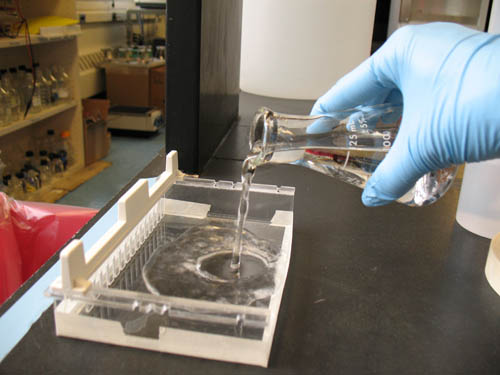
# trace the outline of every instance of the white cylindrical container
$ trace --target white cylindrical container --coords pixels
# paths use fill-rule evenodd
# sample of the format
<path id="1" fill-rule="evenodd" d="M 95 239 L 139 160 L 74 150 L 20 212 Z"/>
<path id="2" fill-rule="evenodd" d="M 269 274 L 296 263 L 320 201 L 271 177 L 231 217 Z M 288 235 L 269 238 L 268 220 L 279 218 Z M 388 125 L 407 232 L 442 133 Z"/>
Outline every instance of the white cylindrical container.
<path id="1" fill-rule="evenodd" d="M 492 0 L 488 30 L 489 33 L 500 33 L 500 0 Z"/>
<path id="2" fill-rule="evenodd" d="M 341 77 L 353 69 L 370 55 L 376 0 L 271 0 L 244 0 L 243 7 L 240 84 L 241 91 L 266 96 L 293 99 L 315 99 L 322 95 Z"/>
<path id="3" fill-rule="evenodd" d="M 489 161 L 467 164 L 465 168 L 456 217 L 457 222 L 466 229 L 478 235 L 491 239 L 495 235 L 500 232 L 500 159 L 495 159 Z"/>
<path id="4" fill-rule="evenodd" d="M 500 231 L 492 240 L 490 246 L 485 268 L 485 274 L 488 281 L 493 289 L 500 295 Z"/>

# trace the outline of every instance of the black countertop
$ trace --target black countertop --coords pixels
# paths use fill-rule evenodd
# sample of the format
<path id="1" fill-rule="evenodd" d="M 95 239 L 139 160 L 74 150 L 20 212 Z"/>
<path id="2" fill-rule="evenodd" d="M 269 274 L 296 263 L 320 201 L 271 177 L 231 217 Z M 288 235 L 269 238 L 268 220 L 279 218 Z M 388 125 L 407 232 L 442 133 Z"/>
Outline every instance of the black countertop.
<path id="1" fill-rule="evenodd" d="M 490 242 L 463 229 L 454 221 L 459 189 L 457 184 L 439 201 L 430 207 L 410 208 L 397 204 L 376 208 L 366 208 L 360 202 L 360 190 L 309 170 L 292 166 L 265 166 L 257 171 L 254 182 L 296 186 L 292 256 L 273 344 L 268 369 L 200 359 L 59 337 L 55 336 L 52 308 L 46 311 L 0 365 L 0 374 L 42 373 L 167 374 L 368 374 L 500 374 L 500 298 L 489 285 L 483 273 Z M 241 140 L 230 136 L 225 141 L 233 144 L 225 145 L 206 167 L 202 177 L 238 181 L 241 163 L 239 156 L 230 161 L 230 149 L 234 149 L 233 156 L 239 154 Z M 141 176 L 155 176 L 164 169 L 164 156 L 158 156 Z"/>

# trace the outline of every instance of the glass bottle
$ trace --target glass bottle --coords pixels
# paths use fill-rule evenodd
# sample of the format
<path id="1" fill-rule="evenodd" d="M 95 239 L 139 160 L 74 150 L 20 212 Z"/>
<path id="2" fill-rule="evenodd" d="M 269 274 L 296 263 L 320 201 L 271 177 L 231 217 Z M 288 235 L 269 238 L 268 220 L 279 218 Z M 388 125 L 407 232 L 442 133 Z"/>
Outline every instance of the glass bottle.
<path id="1" fill-rule="evenodd" d="M 39 165 L 40 175 L 42 183 L 42 185 L 46 185 L 50 180 L 52 177 L 52 171 L 50 165 L 50 161 L 48 153 L 46 150 L 40 150 L 39 153 L 39 161 L 40 161 Z"/>
<path id="2" fill-rule="evenodd" d="M 71 100 L 70 81 L 69 77 L 65 70 L 62 66 L 55 66 L 54 69 L 54 75 L 57 81 L 57 93 L 59 102 L 64 103 L 62 102 L 67 102 Z"/>
<path id="3" fill-rule="evenodd" d="M 12 195 L 11 186 L 12 188 L 12 176 L 9 174 L 7 174 L 2 177 L 3 186 L 3 190 L 2 191 L 6 194 L 10 196 Z"/>
<path id="4" fill-rule="evenodd" d="M 56 175 L 61 174 L 64 170 L 64 166 L 62 161 L 59 156 L 55 153 L 49 153 L 50 167 L 52 175 Z"/>
<path id="5" fill-rule="evenodd" d="M 50 99 L 50 103 L 53 105 L 57 103 L 59 98 L 59 87 L 58 89 L 59 83 L 55 76 L 50 68 L 47 67 L 42 70 L 44 75 L 44 76 L 50 84 L 51 89 L 50 92 L 51 94 Z"/>
<path id="6" fill-rule="evenodd" d="M 51 102 L 51 88 L 52 90 L 51 84 L 46 78 L 43 74 L 42 70 L 39 64 L 34 63 L 36 79 L 35 86 L 39 89 L 40 93 L 42 108 L 50 106 Z"/>
<path id="7" fill-rule="evenodd" d="M 18 92 L 19 92 L 18 72 L 17 68 L 13 67 L 10 67 L 8 71 L 9 71 L 8 77 L 9 75 L 11 82 L 11 83 L 14 89 Z"/>
<path id="8" fill-rule="evenodd" d="M 39 152 L 39 160 L 40 162 L 44 160 L 47 160 L 45 161 L 49 162 L 48 151 L 44 149 L 41 149 Z"/>
<path id="9" fill-rule="evenodd" d="M 19 65 L 15 76 L 15 86 L 20 98 L 21 114 L 22 115 L 23 115 L 27 105 L 25 91 L 25 87 L 24 89 L 26 78 L 26 69 L 25 65 Z"/>
<path id="10" fill-rule="evenodd" d="M 11 186 L 10 189 L 11 193 L 11 197 L 15 199 L 22 200 L 26 198 L 26 189 L 24 179 L 24 172 L 20 171 L 19 170 L 12 178 L 10 182 Z"/>
<path id="11" fill-rule="evenodd" d="M 23 84 L 25 79 L 26 70 L 26 66 L 24 65 L 19 65 L 17 69 L 16 79 L 16 83 L 18 90 L 21 90 Z"/>
<path id="12" fill-rule="evenodd" d="M 309 168 L 347 183 L 363 188 L 370 177 L 390 149 L 397 134 L 401 118 L 402 108 L 384 104 L 380 105 L 359 107 L 322 116 L 301 116 L 276 113 L 264 107 L 257 113 L 250 131 L 250 146 L 251 150 L 246 163 L 252 169 L 267 163 L 287 163 Z M 433 203 L 443 195 L 451 185 L 456 174 L 457 167 L 453 166 L 449 168 L 429 173 L 419 179 L 412 189 L 398 199 L 398 202 L 411 206 L 423 206 Z"/>
<path id="13" fill-rule="evenodd" d="M 26 104 L 31 103 L 30 108 L 30 113 L 37 113 L 41 111 L 43 106 L 42 93 L 42 88 L 40 83 L 38 79 L 34 80 L 33 73 L 32 69 L 27 69 L 27 72 L 25 78 L 24 92 Z"/>
<path id="14" fill-rule="evenodd" d="M 43 149 L 47 150 L 49 154 L 52 153 L 56 153 L 57 147 L 57 143 L 55 133 L 56 132 L 52 129 L 48 129 L 46 133 L 46 136 L 44 140 L 44 145 Z"/>
<path id="15" fill-rule="evenodd" d="M 165 52 L 165 46 L 156 46 L 156 58 L 161 60 L 165 60 L 166 53 Z"/>
<path id="16" fill-rule="evenodd" d="M 60 141 L 58 149 L 58 154 L 62 162 L 63 162 L 64 168 L 66 171 L 72 164 L 73 166 L 73 155 L 70 142 L 70 132 L 68 131 L 62 131 L 60 137 Z"/>
<path id="17" fill-rule="evenodd" d="M 13 80 L 14 76 L 7 72 L 8 71 L 4 69 L 0 71 L 1 75 L 2 85 L 3 89 L 7 92 L 8 98 L 8 102 L 10 117 L 11 122 L 19 120 L 21 113 L 21 100 L 19 94 L 14 86 Z"/>
<path id="18" fill-rule="evenodd" d="M 40 172 L 35 166 L 34 159 L 34 155 L 33 151 L 29 150 L 25 152 L 25 162 L 24 166 L 25 178 L 28 182 L 31 187 L 32 185 L 36 191 L 41 187 L 41 177 Z"/>
<path id="19" fill-rule="evenodd" d="M 1 155 L 0 163 L 0 175 L 6 188 L 5 192 L 9 195 L 11 195 L 12 191 L 12 178 L 14 177 L 12 171 L 13 173 L 12 168 L 13 163 L 9 158 L 8 159 L 6 154 L 2 154 L 1 149 L 0 152 L 0 157 Z"/>
<path id="20" fill-rule="evenodd" d="M 0 81 L 0 127 L 4 127 L 9 125 L 11 119 L 10 112 L 10 108 L 8 95 L 7 91 L 4 90 Z"/>
<path id="21" fill-rule="evenodd" d="M 13 115 L 13 104 L 14 100 L 11 92 L 8 87 L 4 87 L 6 70 L 0 70 L 0 102 L 4 110 L 4 126 L 8 126 L 15 119 L 15 115 Z"/>
<path id="22" fill-rule="evenodd" d="M 52 176 L 52 171 L 50 167 L 49 162 L 48 160 L 42 159 L 40 162 L 40 167 L 39 165 L 41 184 L 43 186 L 47 186 Z"/>
<path id="23" fill-rule="evenodd" d="M 29 173 L 29 171 L 23 168 L 22 170 L 21 168 L 20 174 L 22 174 L 24 191 L 25 191 L 26 195 L 30 195 L 29 194 L 34 192 L 39 189 L 39 180 L 35 177 L 33 173 Z"/>
<path id="24" fill-rule="evenodd" d="M 24 110 L 26 110 L 26 107 L 31 98 L 32 91 L 30 91 L 30 85 L 32 90 L 32 78 L 33 80 L 31 68 L 29 69 L 25 68 L 24 71 L 20 70 L 18 70 L 19 74 L 20 84 L 20 92 L 23 98 L 23 100 L 25 104 Z"/>

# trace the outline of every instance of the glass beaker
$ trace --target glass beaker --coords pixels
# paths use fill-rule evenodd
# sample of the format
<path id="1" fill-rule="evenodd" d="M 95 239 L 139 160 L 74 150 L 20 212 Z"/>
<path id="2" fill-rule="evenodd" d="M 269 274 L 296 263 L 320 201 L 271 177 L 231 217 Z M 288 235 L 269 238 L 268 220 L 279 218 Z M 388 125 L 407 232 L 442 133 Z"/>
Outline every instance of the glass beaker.
<path id="1" fill-rule="evenodd" d="M 372 174 L 390 149 L 397 134 L 401 120 L 402 108 L 386 104 L 358 107 L 326 115 L 314 116 L 302 116 L 277 113 L 267 108 L 262 108 L 256 115 L 250 131 L 250 160 L 254 167 L 268 163 L 287 163 L 306 167 L 363 189 Z M 457 166 L 428 173 L 419 179 L 413 187 L 396 201 L 411 206 L 423 206 L 433 203 L 443 195 L 451 185 L 456 175 Z"/>
<path id="2" fill-rule="evenodd" d="M 161 60 L 165 60 L 166 54 L 165 50 L 165 46 L 156 46 L 155 57 L 156 58 Z"/>
<path id="3" fill-rule="evenodd" d="M 117 54 L 119 59 L 126 60 L 129 58 L 129 49 L 124 47 L 119 47 L 118 50 Z"/>

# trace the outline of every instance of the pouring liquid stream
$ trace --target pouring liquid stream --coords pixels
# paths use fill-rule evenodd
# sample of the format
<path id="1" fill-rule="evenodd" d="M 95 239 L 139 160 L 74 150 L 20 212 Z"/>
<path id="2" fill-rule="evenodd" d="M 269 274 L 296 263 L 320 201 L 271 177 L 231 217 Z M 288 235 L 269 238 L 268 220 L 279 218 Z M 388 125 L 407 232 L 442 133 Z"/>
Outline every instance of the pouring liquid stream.
<path id="1" fill-rule="evenodd" d="M 257 155 L 250 155 L 244 160 L 242 168 L 242 191 L 240 195 L 236 224 L 236 228 L 232 240 L 228 244 L 226 241 L 214 243 L 210 246 L 214 251 L 199 258 L 196 267 L 198 275 L 207 280 L 212 282 L 233 284 L 235 288 L 248 288 L 254 280 L 263 280 L 264 275 L 273 268 L 273 259 L 260 251 L 262 249 L 255 249 L 255 242 L 262 244 L 266 241 L 257 237 L 252 233 L 248 231 L 244 231 L 245 223 L 248 215 L 249 207 L 249 196 L 251 184 L 255 172 Z"/>
<path id="2" fill-rule="evenodd" d="M 237 216 L 235 241 L 232 252 L 232 256 L 230 266 L 232 272 L 238 277 L 241 265 L 241 256 L 243 248 L 243 229 L 248 215 L 249 207 L 249 196 L 251 183 L 255 173 L 256 166 L 254 162 L 255 157 L 251 156 L 245 159 L 243 163 L 241 176 L 242 186 L 242 192 L 240 197 Z"/>

